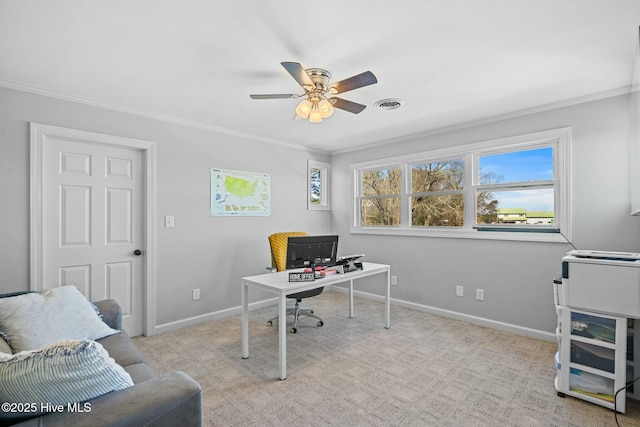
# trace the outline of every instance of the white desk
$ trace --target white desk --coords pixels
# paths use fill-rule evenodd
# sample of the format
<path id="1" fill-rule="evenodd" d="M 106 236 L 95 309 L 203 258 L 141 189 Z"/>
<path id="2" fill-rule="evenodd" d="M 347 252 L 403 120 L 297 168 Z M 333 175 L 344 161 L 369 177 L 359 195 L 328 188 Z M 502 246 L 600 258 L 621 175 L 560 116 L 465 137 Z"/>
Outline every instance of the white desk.
<path id="1" fill-rule="evenodd" d="M 242 304 L 243 308 L 242 321 L 242 357 L 245 359 L 249 357 L 249 315 L 248 288 L 252 287 L 276 294 L 278 298 L 279 314 L 279 378 L 282 380 L 286 379 L 286 295 L 345 282 L 349 282 L 349 318 L 354 317 L 353 310 L 353 282 L 357 279 L 381 273 L 386 273 L 385 322 L 385 328 L 390 328 L 390 265 L 364 262 L 362 270 L 341 274 L 337 274 L 310 282 L 288 282 L 288 272 L 269 273 L 242 278 Z"/>

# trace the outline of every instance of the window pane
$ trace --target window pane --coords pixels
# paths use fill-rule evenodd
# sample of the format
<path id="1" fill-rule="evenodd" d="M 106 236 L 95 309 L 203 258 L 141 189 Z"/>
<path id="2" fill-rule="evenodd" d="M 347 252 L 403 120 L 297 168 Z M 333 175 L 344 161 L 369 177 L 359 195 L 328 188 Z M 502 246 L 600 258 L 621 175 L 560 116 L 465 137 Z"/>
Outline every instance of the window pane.
<path id="1" fill-rule="evenodd" d="M 502 183 L 553 180 L 553 151 L 552 147 L 546 147 L 537 149 L 483 156 L 479 156 L 479 183 L 482 185 Z"/>
<path id="2" fill-rule="evenodd" d="M 389 198 L 381 198 L 365 199 L 361 200 L 361 225 L 365 226 L 378 225 L 391 225 L 396 226 L 400 224 L 400 199 L 395 197 Z"/>
<path id="3" fill-rule="evenodd" d="M 322 199 L 321 194 L 322 189 L 321 180 L 321 169 L 315 168 L 311 168 L 310 175 L 310 202 L 313 204 L 320 204 Z"/>
<path id="4" fill-rule="evenodd" d="M 450 194 L 445 195 L 413 197 L 411 202 L 412 206 L 412 226 L 463 226 L 464 211 L 463 194 Z"/>
<path id="5" fill-rule="evenodd" d="M 438 191 L 459 190 L 463 190 L 464 178 L 464 163 L 462 159 L 449 161 L 412 165 L 412 192 L 417 193 Z"/>
<path id="6" fill-rule="evenodd" d="M 400 194 L 401 171 L 400 168 L 392 168 L 390 169 L 381 169 L 370 171 L 362 172 L 362 195 L 367 196 Z"/>
<path id="7" fill-rule="evenodd" d="M 477 223 L 480 224 L 554 224 L 554 190 L 551 188 L 547 189 L 533 189 L 506 191 L 484 192 L 479 192 L 477 199 Z"/>

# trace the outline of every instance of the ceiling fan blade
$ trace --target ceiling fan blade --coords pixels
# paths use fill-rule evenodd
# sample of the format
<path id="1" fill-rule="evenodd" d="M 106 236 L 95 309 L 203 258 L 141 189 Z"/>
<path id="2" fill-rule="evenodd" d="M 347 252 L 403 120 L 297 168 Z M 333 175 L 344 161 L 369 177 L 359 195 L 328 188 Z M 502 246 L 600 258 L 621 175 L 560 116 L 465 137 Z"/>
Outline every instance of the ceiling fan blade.
<path id="1" fill-rule="evenodd" d="M 252 94 L 249 96 L 253 99 L 284 99 L 297 98 L 301 96 L 302 95 L 292 94 Z"/>
<path id="2" fill-rule="evenodd" d="M 308 87 L 314 87 L 314 84 L 300 63 L 292 62 L 282 62 L 281 64 L 298 83 L 301 86 L 306 89 Z"/>
<path id="3" fill-rule="evenodd" d="M 363 111 L 366 107 L 365 105 L 357 103 L 340 98 L 336 97 L 333 97 L 328 100 L 335 108 L 341 109 L 352 113 L 357 114 Z"/>
<path id="4" fill-rule="evenodd" d="M 342 93 L 373 84 L 377 83 L 377 79 L 373 73 L 368 71 L 362 73 L 332 84 L 328 86 L 328 91 L 335 94 Z"/>

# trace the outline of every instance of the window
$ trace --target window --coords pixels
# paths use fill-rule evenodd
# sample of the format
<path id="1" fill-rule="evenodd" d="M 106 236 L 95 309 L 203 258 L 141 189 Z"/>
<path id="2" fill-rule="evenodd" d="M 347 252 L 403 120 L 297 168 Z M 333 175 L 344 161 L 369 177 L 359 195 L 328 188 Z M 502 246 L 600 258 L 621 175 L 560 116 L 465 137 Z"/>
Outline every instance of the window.
<path id="1" fill-rule="evenodd" d="M 541 147 L 520 149 L 476 155 L 478 166 L 478 173 L 474 176 L 477 207 L 476 225 L 480 227 L 487 224 L 512 226 L 517 225 L 540 225 L 549 226 L 554 225 L 555 209 L 554 210 L 555 189 L 553 160 L 556 143 L 548 142 Z"/>
<path id="2" fill-rule="evenodd" d="M 395 234 L 453 237 L 520 239 L 544 241 L 563 241 L 570 236 L 569 217 L 569 157 L 570 129 L 566 128 L 399 157 L 380 162 L 370 162 L 351 165 L 354 181 L 354 205 L 351 232 L 358 233 Z"/>
<path id="3" fill-rule="evenodd" d="M 363 170 L 360 175 L 361 195 L 359 202 L 360 216 L 363 225 L 368 226 L 398 226 L 400 223 L 400 216 L 401 170 L 397 167 L 386 167 L 372 170 Z"/>
<path id="4" fill-rule="evenodd" d="M 330 210 L 330 202 L 329 183 L 330 179 L 329 175 L 330 171 L 330 165 L 327 163 L 310 160 L 308 162 L 308 196 L 307 200 L 308 206 L 308 210 Z"/>
<path id="5" fill-rule="evenodd" d="M 411 226 L 439 226 L 456 227 L 463 226 L 464 222 L 464 159 L 459 159 L 416 164 L 411 165 L 411 221 Z"/>

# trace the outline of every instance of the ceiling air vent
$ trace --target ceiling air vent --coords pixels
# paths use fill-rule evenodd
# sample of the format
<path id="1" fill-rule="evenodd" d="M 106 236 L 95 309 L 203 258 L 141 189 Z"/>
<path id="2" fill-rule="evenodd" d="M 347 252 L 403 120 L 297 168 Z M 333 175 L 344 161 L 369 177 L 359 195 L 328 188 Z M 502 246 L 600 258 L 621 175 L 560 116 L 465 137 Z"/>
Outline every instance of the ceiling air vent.
<path id="1" fill-rule="evenodd" d="M 400 108 L 405 102 L 404 100 L 396 98 L 386 98 L 388 99 L 383 99 L 376 102 L 375 105 L 378 109 L 383 110 L 394 110 Z"/>

